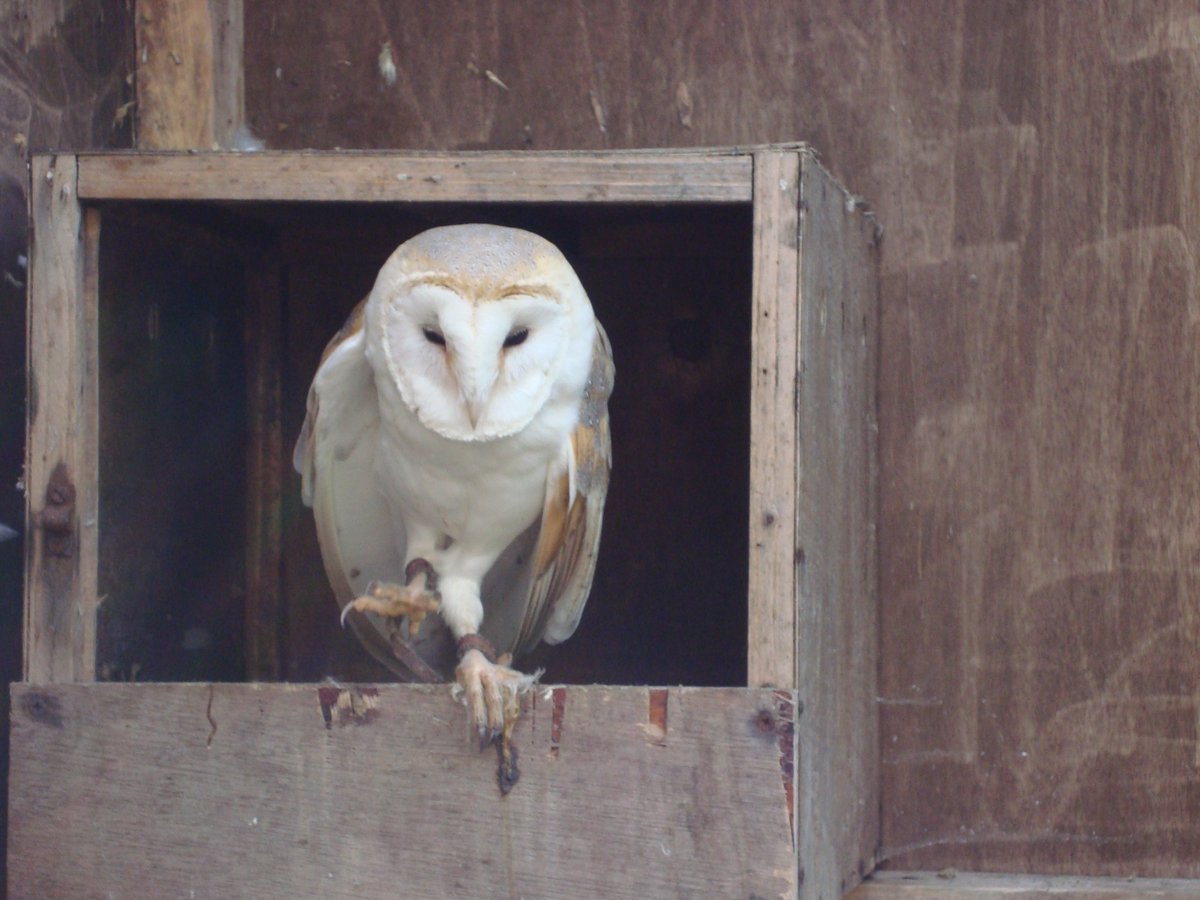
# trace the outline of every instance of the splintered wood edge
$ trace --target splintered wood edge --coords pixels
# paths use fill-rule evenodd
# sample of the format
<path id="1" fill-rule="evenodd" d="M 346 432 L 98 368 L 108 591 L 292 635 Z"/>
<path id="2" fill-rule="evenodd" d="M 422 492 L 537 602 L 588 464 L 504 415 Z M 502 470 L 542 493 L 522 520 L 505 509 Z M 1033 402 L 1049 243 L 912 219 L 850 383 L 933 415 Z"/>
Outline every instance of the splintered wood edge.
<path id="1" fill-rule="evenodd" d="M 1148 900 L 1152 898 L 1200 898 L 1200 880 L 1070 876 L 1045 876 L 1018 874 L 963 873 L 951 870 L 941 872 L 878 871 L 847 895 L 847 900 L 951 900 L 956 897 L 965 900 L 1032 900 L 1043 897 L 1054 897 L 1063 900 Z"/>
<path id="2" fill-rule="evenodd" d="M 701 154 L 542 154 L 538 153 L 440 154 L 352 154 L 264 152 L 260 153 L 193 153 L 82 154 L 78 157 L 80 193 L 82 199 L 260 201 L 421 202 L 749 203 L 753 162 L 749 155 Z"/>

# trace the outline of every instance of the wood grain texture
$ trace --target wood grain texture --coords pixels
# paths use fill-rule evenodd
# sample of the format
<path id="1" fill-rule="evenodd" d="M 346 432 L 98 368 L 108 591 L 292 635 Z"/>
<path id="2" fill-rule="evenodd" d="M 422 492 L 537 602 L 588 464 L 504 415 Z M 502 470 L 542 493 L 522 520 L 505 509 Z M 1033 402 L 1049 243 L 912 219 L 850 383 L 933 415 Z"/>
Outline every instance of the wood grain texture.
<path id="1" fill-rule="evenodd" d="M 214 62 L 213 105 L 213 140 L 221 148 L 231 148 L 237 140 L 246 138 L 237 134 L 245 119 L 244 74 L 244 0 L 207 0 L 212 37 Z"/>
<path id="2" fill-rule="evenodd" d="M 799 230 L 800 154 L 763 151 L 754 156 L 754 273 L 751 332 L 752 352 L 749 541 L 750 545 L 749 596 L 754 599 L 748 610 L 748 685 L 792 686 L 796 684 L 796 509 L 798 480 L 797 429 L 797 377 L 800 251 Z"/>
<path id="3" fill-rule="evenodd" d="M 874 867 L 879 841 L 878 711 L 877 707 L 878 611 L 874 517 L 876 506 L 876 388 L 878 328 L 878 238 L 875 223 L 811 156 L 802 160 L 799 205 L 800 280 L 796 358 L 797 458 L 796 551 L 796 683 L 803 709 L 797 733 L 797 779 L 804 787 L 797 806 L 798 851 L 805 876 L 801 897 L 840 897 Z"/>
<path id="4" fill-rule="evenodd" d="M 1079 874 L 1200 876 L 1199 672 L 1196 558 L 1200 550 L 1198 457 L 1195 253 L 1200 241 L 1200 183 L 1182 160 L 1195 157 L 1200 135 L 1190 111 L 1200 88 L 1199 23 L 1184 4 L 1100 14 L 1063 4 L 961 5 L 941 40 L 909 32 L 937 66 L 958 72 L 923 124 L 927 162 L 940 157 L 953 175 L 907 185 L 926 197 L 923 239 L 901 234 L 886 266 L 882 462 L 889 477 L 882 508 L 885 648 L 882 663 L 885 855 L 899 868 L 942 867 Z M 904 114 L 916 108 L 917 73 L 902 89 Z M 920 207 L 901 203 L 911 223 Z"/>
<path id="5" fill-rule="evenodd" d="M 236 43 L 228 40 L 230 23 L 224 3 L 211 3 L 206 0 L 137 0 L 134 18 L 137 54 L 137 145 L 144 149 L 214 149 L 217 143 L 218 97 L 222 92 L 222 79 L 232 76 L 240 83 L 239 69 L 230 67 L 232 60 L 224 58 Z M 218 50 L 216 38 L 223 23 L 225 39 Z M 222 115 L 228 117 L 229 102 L 222 102 Z"/>
<path id="6" fill-rule="evenodd" d="M 331 685 L 95 685 L 14 686 L 12 808 L 8 893 L 16 898 L 83 895 L 392 897 L 396 896 L 631 897 L 789 895 L 795 886 L 778 736 L 773 729 L 777 692 L 740 689 L 671 689 L 655 713 L 647 688 L 559 688 L 533 701 L 515 730 L 522 780 L 505 799 L 495 785 L 495 753 L 478 751 L 467 738 L 464 710 L 443 687 L 394 686 L 340 691 Z"/>
<path id="7" fill-rule="evenodd" d="M 80 187 L 87 199 L 157 199 L 463 202 L 587 202 L 592 203 L 749 202 L 751 186 L 751 163 L 747 154 L 627 154 L 616 159 L 584 154 L 558 155 L 529 154 L 462 156 L 395 154 L 363 154 L 350 157 L 316 153 L 284 155 L 257 153 L 204 156 L 169 154 L 101 154 L 81 160 Z"/>
<path id="8" fill-rule="evenodd" d="M 137 146 L 147 150 L 171 150 L 228 148 L 244 117 L 243 0 L 137 0 L 134 17 L 137 53 Z"/>
<path id="9" fill-rule="evenodd" d="M 135 17 L 137 56 L 137 145 L 144 149 L 212 149 L 214 142 L 214 66 L 213 37 L 206 0 L 137 0 Z"/>
<path id="10" fill-rule="evenodd" d="M 91 680 L 95 671 L 96 563 L 98 485 L 97 290 L 98 216 L 91 214 L 84 220 L 76 194 L 76 169 L 74 157 L 35 157 L 32 168 L 31 206 L 38 225 L 31 240 L 29 303 L 38 313 L 28 318 L 28 367 L 31 396 L 28 408 L 26 481 L 27 493 L 26 533 L 31 536 L 26 548 L 24 677 L 58 681 Z M 51 489 L 52 480 L 57 485 L 58 503 Z"/>
<path id="11" fill-rule="evenodd" d="M 1151 900 L 1155 898 L 1194 898 L 1200 895 L 1200 882 L 1188 879 L 1119 878 L 961 873 L 950 869 L 937 872 L 880 871 L 847 896 L 847 900 L 974 900 L 1031 900 L 1048 897 L 1064 900 Z"/>

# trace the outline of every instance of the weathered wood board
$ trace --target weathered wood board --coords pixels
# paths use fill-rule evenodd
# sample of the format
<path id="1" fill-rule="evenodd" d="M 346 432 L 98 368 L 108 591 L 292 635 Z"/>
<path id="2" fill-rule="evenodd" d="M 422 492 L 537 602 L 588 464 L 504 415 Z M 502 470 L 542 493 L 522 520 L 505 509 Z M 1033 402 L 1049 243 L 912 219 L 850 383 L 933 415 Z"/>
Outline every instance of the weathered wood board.
<path id="1" fill-rule="evenodd" d="M 751 329 L 753 360 L 751 402 L 749 544 L 750 548 L 749 593 L 763 600 L 750 608 L 748 626 L 749 651 L 747 681 L 751 686 L 796 684 L 795 640 L 797 597 L 796 569 L 798 460 L 797 449 L 799 410 L 796 379 L 799 340 L 800 272 L 799 234 L 801 159 L 797 154 L 762 152 L 755 156 L 754 255 L 755 259 Z M 779 303 L 779 297 L 791 298 L 793 302 Z"/>
<path id="2" fill-rule="evenodd" d="M 74 156 L 40 157 L 33 166 L 31 206 L 39 226 L 33 234 L 30 291 L 40 299 L 36 314 L 29 317 L 28 365 L 31 399 L 28 408 L 28 438 L 25 483 L 28 499 L 26 525 L 26 602 L 24 622 L 24 668 L 27 677 L 48 680 L 82 680 L 94 677 L 98 498 L 97 265 L 99 217 L 83 214 L 76 196 L 76 161 Z"/>
<path id="3" fill-rule="evenodd" d="M 696 154 L 649 152 L 616 155 L 578 154 L 398 154 L 260 153 L 199 157 L 188 154 L 97 154 L 80 161 L 79 190 L 83 199 L 238 200 L 488 202 L 733 203 L 750 201 L 751 161 L 747 154 L 719 153 Z"/>
<path id="4" fill-rule="evenodd" d="M 876 446 L 877 442 L 876 389 L 878 330 L 877 223 L 819 166 L 809 163 L 801 168 L 799 237 L 800 251 L 798 330 L 795 365 L 796 445 L 796 565 L 795 681 L 804 713 L 798 735 L 798 782 L 807 786 L 797 805 L 797 842 L 806 875 L 803 897 L 831 897 L 844 893 L 875 867 L 879 839 L 878 618 L 875 524 L 877 500 Z"/>
<path id="5" fill-rule="evenodd" d="M 469 741 L 464 711 L 446 687 L 192 684 L 13 685 L 9 893 L 14 898 L 86 896 L 562 897 L 789 896 L 796 890 L 786 785 L 791 757 L 792 693 L 749 689 L 549 688 L 533 697 L 514 733 L 522 779 L 506 798 L 496 786 L 496 756 Z"/>
<path id="6" fill-rule="evenodd" d="M 1062 900 L 1170 900 L 1200 897 L 1200 881 L 1188 879 L 1172 879 L 1054 876 L 966 873 L 947 869 L 937 872 L 879 871 L 847 896 L 847 900 L 1036 900 L 1047 897 Z"/>
<path id="7" fill-rule="evenodd" d="M 227 148 L 244 115 L 243 80 L 243 0 L 137 0 L 134 21 L 137 52 L 137 144 L 142 149 L 174 150 Z"/>

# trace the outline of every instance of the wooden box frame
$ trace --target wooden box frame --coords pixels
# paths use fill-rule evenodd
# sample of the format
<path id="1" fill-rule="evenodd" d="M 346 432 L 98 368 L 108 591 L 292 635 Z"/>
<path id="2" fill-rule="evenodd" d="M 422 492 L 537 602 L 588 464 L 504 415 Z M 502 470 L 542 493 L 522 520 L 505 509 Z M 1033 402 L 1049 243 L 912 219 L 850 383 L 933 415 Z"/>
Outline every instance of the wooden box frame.
<path id="1" fill-rule="evenodd" d="M 878 237 L 875 223 L 802 145 L 694 152 L 386 154 L 58 154 L 33 157 L 30 282 L 25 683 L 13 688 L 9 887 L 14 896 L 151 886 L 151 892 L 304 893 L 317 883 L 363 896 L 393 892 L 401 873 L 414 894 L 561 894 L 561 884 L 611 895 L 672 894 L 842 896 L 872 869 L 878 836 L 878 747 L 876 699 L 876 412 Z M 752 207 L 753 274 L 747 688 L 551 687 L 534 699 L 528 729 L 516 736 L 526 772 L 518 789 L 502 800 L 487 775 L 492 765 L 465 745 L 444 690 L 411 686 L 357 687 L 256 684 L 96 684 L 98 485 L 97 288 L 102 201 L 741 204 Z M 376 758 L 390 749 L 403 766 L 376 768 L 347 804 L 337 780 L 352 760 Z M 390 810 L 420 810 L 404 836 L 385 824 Z M 398 869 L 394 857 L 404 841 L 414 851 Z M 252 457 L 282 449 L 251 440 Z"/>

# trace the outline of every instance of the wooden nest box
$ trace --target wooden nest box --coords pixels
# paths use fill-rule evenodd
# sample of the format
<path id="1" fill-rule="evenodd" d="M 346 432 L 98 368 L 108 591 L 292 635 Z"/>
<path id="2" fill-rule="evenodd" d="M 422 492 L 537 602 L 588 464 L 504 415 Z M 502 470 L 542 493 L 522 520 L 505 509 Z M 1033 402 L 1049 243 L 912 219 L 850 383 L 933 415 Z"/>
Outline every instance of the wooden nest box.
<path id="1" fill-rule="evenodd" d="M 25 621 L 25 683 L 13 687 L 9 886 L 12 896 L 152 895 L 541 896 L 842 896 L 873 867 L 878 834 L 876 687 L 876 224 L 801 145 L 742 150 L 549 154 L 139 153 L 35 156 L 32 169 L 33 227 L 29 297 L 28 558 Z M 342 631 L 289 457 L 320 350 L 396 244 L 433 225 L 470 221 L 520 225 L 553 240 L 573 263 L 614 345 L 618 379 L 611 407 L 615 465 L 596 582 L 580 631 L 566 644 L 538 652 L 547 674 L 516 729 L 523 779 L 505 799 L 495 789 L 495 759 L 469 746 L 462 711 L 443 687 L 374 684 L 386 677 Z"/>

